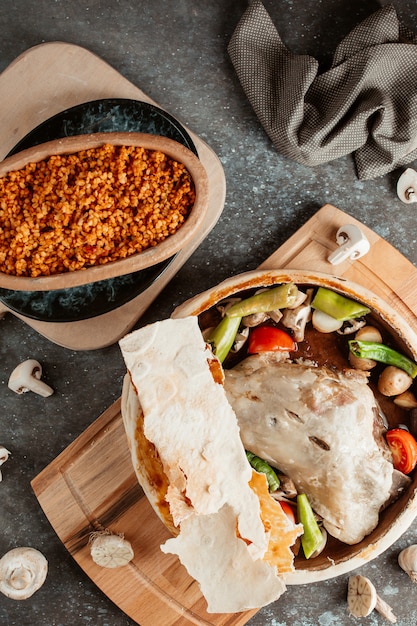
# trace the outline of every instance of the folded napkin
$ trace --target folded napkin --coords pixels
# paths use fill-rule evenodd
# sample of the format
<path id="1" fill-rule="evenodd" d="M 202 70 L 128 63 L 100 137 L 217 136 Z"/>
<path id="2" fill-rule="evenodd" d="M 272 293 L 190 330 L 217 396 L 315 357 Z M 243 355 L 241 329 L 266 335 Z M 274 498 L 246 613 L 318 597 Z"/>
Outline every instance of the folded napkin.
<path id="1" fill-rule="evenodd" d="M 330 69 L 320 74 L 318 61 L 309 55 L 295 55 L 283 43 L 269 15 L 260 0 L 253 0 L 245 11 L 229 43 L 228 52 L 243 88 L 256 114 L 277 150 L 287 157 L 307 166 L 315 166 L 353 153 L 359 179 L 368 179 L 383 175 L 417 158 L 417 38 L 400 23 L 393 6 L 386 6 L 371 15 L 356 27 L 337 47 Z"/>

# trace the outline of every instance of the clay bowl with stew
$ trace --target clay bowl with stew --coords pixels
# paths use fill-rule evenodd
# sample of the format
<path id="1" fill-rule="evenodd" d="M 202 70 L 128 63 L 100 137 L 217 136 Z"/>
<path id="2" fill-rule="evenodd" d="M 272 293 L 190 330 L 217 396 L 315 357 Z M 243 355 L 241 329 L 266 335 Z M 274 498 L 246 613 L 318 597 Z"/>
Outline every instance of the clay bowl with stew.
<path id="1" fill-rule="evenodd" d="M 198 316 L 200 326 L 203 332 L 217 324 L 219 320 L 218 304 L 234 297 L 245 298 L 258 290 L 282 284 L 294 283 L 301 289 L 314 289 L 324 287 L 366 306 L 370 311 L 366 317 L 366 322 L 380 329 L 385 342 L 412 360 L 417 359 L 417 336 L 404 319 L 390 306 L 379 297 L 360 285 L 330 275 L 300 270 L 268 270 L 248 272 L 231 278 L 185 302 L 174 311 L 173 317 Z M 403 534 L 414 520 L 417 513 L 416 489 L 417 485 L 417 470 L 412 470 L 395 499 L 380 511 L 376 527 L 360 541 L 352 546 L 329 536 L 324 550 L 317 556 L 307 560 L 302 553 L 295 556 L 295 572 L 288 574 L 288 584 L 303 584 L 328 579 L 353 570 L 381 554 Z M 311 359 L 317 363 L 337 368 L 350 367 L 345 350 L 348 337 L 335 332 L 323 334 L 312 330 L 298 345 L 298 357 Z M 384 430 L 411 424 L 410 407 L 405 408 L 396 404 L 393 397 L 381 396 L 376 385 L 376 371 L 383 366 L 380 362 L 370 375 L 369 384 L 385 417 Z M 229 364 L 227 360 L 222 363 L 225 368 L 234 367 L 236 360 L 235 355 Z M 409 391 L 417 397 L 417 387 L 414 381 Z M 250 383 L 244 393 L 250 393 Z M 353 494 L 356 488 L 352 485 Z"/>
<path id="2" fill-rule="evenodd" d="M 23 188 L 17 202 L 27 201 L 31 211 L 18 217 L 17 230 L 12 237 L 5 236 L 14 227 L 10 221 L 0 242 L 0 289 L 15 292 L 43 292 L 73 288 L 147 271 L 163 266 L 194 237 L 203 224 L 208 210 L 208 178 L 204 167 L 196 155 L 184 145 L 167 137 L 139 132 L 106 132 L 65 137 L 30 147 L 4 159 L 0 165 L 0 183 L 10 185 L 2 188 L 2 224 L 7 223 L 9 219 L 6 209 L 15 202 L 13 183 Z M 140 155 L 120 157 L 120 149 L 131 152 L 142 148 L 147 156 L 146 167 Z M 136 215 L 141 212 L 140 203 L 146 202 L 147 217 L 142 219 L 132 214 L 131 205 L 137 204 Z M 36 178 L 33 172 L 52 159 L 54 164 Z M 48 256 L 53 248 L 61 250 L 56 261 L 48 262 Z M 106 154 L 112 167 L 110 173 L 102 163 Z M 94 159 L 95 178 L 88 177 Z M 141 184 L 134 180 L 134 172 L 140 175 Z M 80 210 L 76 217 L 72 217 L 75 206 Z M 52 199 L 48 199 L 46 191 L 53 192 Z M 43 241 L 44 248 L 40 249 L 35 245 Z M 48 210 L 43 202 L 51 202 Z M 49 220 L 44 218 L 49 209 Z"/>

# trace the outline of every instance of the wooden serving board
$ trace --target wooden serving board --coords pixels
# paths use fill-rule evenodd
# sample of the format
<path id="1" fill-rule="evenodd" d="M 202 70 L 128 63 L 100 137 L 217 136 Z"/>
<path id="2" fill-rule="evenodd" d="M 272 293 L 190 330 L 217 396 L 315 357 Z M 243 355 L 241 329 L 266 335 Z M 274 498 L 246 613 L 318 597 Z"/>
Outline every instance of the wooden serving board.
<path id="1" fill-rule="evenodd" d="M 257 611 L 228 615 L 213 615 L 206 612 L 206 604 L 196 583 L 173 556 L 163 554 L 158 547 L 170 535 L 154 513 L 139 487 L 132 467 L 118 401 L 103 414 L 71 445 L 32 481 L 32 486 L 42 508 L 59 537 L 77 562 L 104 593 L 127 614 L 141 626 L 153 626 L 158 623 L 167 626 L 239 626 L 245 624 Z M 417 321 L 417 273 L 417 269 L 394 248 L 365 226 L 331 205 L 326 205 L 261 265 L 265 269 L 304 269 L 323 272 L 347 278 L 371 289 L 395 308 L 414 327 Z M 122 533 L 133 545 L 135 557 L 131 564 L 117 570 L 105 570 L 94 564 L 89 555 L 88 541 L 91 531 L 109 529 L 115 533 Z M 349 223 L 358 225 L 371 242 L 371 251 L 356 262 L 348 261 L 333 267 L 326 259 L 336 247 L 336 233 L 339 227 Z"/>
<path id="2" fill-rule="evenodd" d="M 162 107 L 96 55 L 79 46 L 62 42 L 49 42 L 31 48 L 18 57 L 0 76 L 0 159 L 4 158 L 9 152 L 27 133 L 52 116 L 73 106 L 90 101 L 109 98 L 124 98 L 146 102 Z M 184 126 L 195 144 L 200 160 L 206 170 L 209 181 L 209 209 L 202 227 L 191 241 L 177 254 L 172 262 L 150 287 L 125 304 L 110 312 L 86 320 L 56 323 L 34 320 L 13 311 L 0 301 L 0 315 L 9 312 L 14 314 L 54 343 L 76 350 L 86 350 L 100 348 L 113 344 L 132 327 L 207 235 L 217 222 L 224 207 L 226 187 L 224 172 L 220 160 L 210 147 L 189 129 Z M 28 97 L 28 85 L 30 85 L 30 97 Z"/>
<path id="3" fill-rule="evenodd" d="M 266 260 L 261 265 L 259 269 L 280 268 L 304 269 L 322 272 L 344 278 L 364 286 L 390 304 L 413 328 L 417 328 L 417 268 L 394 247 L 362 223 L 333 206 L 328 204 L 321 208 L 313 217 Z M 348 223 L 358 226 L 372 245 L 367 254 L 355 261 L 348 260 L 335 266 L 328 262 L 328 256 L 337 248 L 336 239 L 337 230 Z"/>

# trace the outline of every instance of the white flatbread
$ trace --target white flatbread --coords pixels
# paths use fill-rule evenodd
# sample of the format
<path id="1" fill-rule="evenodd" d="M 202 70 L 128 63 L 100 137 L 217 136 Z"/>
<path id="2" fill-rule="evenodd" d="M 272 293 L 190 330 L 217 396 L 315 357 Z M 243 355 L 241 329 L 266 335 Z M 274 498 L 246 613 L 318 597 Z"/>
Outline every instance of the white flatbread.
<path id="1" fill-rule="evenodd" d="M 208 603 L 207 612 L 212 613 L 232 613 L 261 607 L 279 598 L 286 589 L 284 581 L 277 577 L 275 569 L 260 559 L 253 560 L 244 542 L 236 537 L 236 516 L 233 508 L 226 504 L 216 514 L 206 515 L 193 515 L 183 522 L 179 536 L 174 539 L 169 539 L 161 548 L 163 552 L 177 555 L 191 576 L 200 582 L 201 590 Z"/>
<path id="2" fill-rule="evenodd" d="M 222 384 L 215 382 L 210 365 L 214 358 L 202 337 L 196 316 L 179 319 L 169 319 L 144 327 L 124 337 L 119 343 L 139 405 L 125 399 L 122 403 L 122 412 L 135 466 L 135 432 L 139 406 L 143 414 L 144 436 L 155 446 L 169 484 L 166 496 L 175 525 L 179 528 L 179 536 L 168 541 L 162 550 L 177 554 L 191 575 L 197 579 L 206 598 L 211 612 L 236 612 L 270 603 L 278 598 L 286 588 L 274 567 L 261 560 L 268 548 L 268 537 L 261 519 L 259 499 L 249 486 L 252 473 L 241 439 L 235 414 L 228 401 Z M 227 591 L 218 573 L 222 569 L 228 572 Z M 137 471 L 139 480 L 144 481 L 144 489 L 153 492 L 145 476 Z M 214 533 L 213 541 L 207 542 L 201 537 L 207 537 Z"/>

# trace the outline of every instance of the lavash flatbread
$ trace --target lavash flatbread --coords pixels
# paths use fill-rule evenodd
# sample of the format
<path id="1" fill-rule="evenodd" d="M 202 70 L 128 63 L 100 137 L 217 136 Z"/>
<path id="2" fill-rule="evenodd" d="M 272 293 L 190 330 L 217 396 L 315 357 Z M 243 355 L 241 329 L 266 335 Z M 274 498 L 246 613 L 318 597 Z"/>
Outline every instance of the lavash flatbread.
<path id="1" fill-rule="evenodd" d="M 208 612 L 237 612 L 262 606 L 276 600 L 285 590 L 285 583 L 275 565 L 262 560 L 268 549 L 269 535 L 261 518 L 259 499 L 249 485 L 253 472 L 247 460 L 235 414 L 228 401 L 222 384 L 213 378 L 214 362 L 218 363 L 202 338 L 197 318 L 193 316 L 180 319 L 169 319 L 144 327 L 124 337 L 119 343 L 129 374 L 129 380 L 124 384 L 122 413 L 134 465 L 139 481 L 162 519 L 166 519 L 166 512 L 161 509 L 162 499 L 168 506 L 176 537 L 170 539 L 161 547 L 163 551 L 177 554 L 191 575 L 197 579 L 208 604 Z M 166 484 L 162 489 L 152 482 L 152 472 L 137 460 L 146 457 L 150 450 Z M 290 545 L 301 534 L 302 528 L 286 527 Z M 148 448 L 143 455 L 143 444 Z"/>

